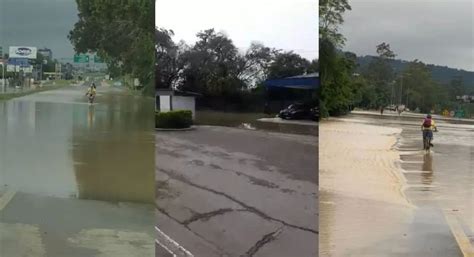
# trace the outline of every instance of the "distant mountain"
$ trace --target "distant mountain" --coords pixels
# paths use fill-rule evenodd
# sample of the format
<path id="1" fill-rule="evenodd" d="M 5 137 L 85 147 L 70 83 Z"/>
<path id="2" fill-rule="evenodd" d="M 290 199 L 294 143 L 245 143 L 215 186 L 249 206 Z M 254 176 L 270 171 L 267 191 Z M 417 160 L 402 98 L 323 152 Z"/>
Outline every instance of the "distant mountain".
<path id="1" fill-rule="evenodd" d="M 436 81 L 443 84 L 447 84 L 455 77 L 460 76 L 463 80 L 464 84 L 469 88 L 474 90 L 474 72 L 468 71 L 452 68 L 445 66 L 441 66 L 437 65 L 427 64 L 427 65 L 431 70 L 433 78 Z M 359 72 L 369 65 L 369 63 L 376 57 L 372 56 L 357 56 L 357 62 L 359 65 L 358 70 Z M 390 62 L 394 70 L 398 72 L 402 71 L 409 63 L 409 61 L 401 60 L 392 60 Z"/>

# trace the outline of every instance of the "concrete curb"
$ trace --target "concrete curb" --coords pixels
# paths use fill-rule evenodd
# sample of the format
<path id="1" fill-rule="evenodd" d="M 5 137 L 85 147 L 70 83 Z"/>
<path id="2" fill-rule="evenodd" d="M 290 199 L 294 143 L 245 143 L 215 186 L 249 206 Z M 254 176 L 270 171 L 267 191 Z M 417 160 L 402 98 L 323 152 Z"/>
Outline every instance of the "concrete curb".
<path id="1" fill-rule="evenodd" d="M 188 128 L 178 129 L 171 129 L 159 128 L 155 128 L 155 131 L 165 132 L 168 131 L 191 131 L 196 129 L 196 126 L 192 126 Z"/>

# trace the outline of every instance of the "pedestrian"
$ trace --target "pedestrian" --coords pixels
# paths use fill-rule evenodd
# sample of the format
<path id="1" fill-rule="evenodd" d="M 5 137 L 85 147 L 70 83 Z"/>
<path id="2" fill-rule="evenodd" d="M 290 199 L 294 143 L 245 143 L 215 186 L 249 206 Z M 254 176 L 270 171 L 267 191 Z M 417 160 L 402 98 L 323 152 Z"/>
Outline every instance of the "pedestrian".
<path id="1" fill-rule="evenodd" d="M 381 105 L 380 111 L 381 115 L 383 115 L 384 109 L 383 105 L 382 107 Z"/>

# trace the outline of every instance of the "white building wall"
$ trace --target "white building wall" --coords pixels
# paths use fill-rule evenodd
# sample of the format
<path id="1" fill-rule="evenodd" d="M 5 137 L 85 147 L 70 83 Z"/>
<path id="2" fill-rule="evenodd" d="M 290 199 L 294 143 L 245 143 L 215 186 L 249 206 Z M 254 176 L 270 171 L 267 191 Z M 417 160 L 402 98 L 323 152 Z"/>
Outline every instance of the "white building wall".
<path id="1" fill-rule="evenodd" d="M 173 110 L 191 110 L 193 114 L 193 120 L 195 117 L 195 99 L 194 97 L 180 96 L 173 96 L 172 102 L 173 106 Z"/>
<path id="2" fill-rule="evenodd" d="M 171 107 L 170 102 L 170 97 L 172 96 L 166 95 L 161 95 L 160 98 L 160 111 L 164 112 L 169 111 L 170 111 Z"/>

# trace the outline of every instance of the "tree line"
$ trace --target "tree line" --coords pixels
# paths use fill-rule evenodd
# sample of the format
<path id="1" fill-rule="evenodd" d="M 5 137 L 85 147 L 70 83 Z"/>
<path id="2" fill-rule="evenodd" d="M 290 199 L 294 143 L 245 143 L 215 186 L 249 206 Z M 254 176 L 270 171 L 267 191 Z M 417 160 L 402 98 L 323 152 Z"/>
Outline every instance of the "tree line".
<path id="1" fill-rule="evenodd" d="M 155 85 L 157 89 L 174 89 L 193 92 L 201 94 L 201 103 L 211 104 L 216 103 L 211 108 L 224 104 L 230 105 L 234 104 L 240 110 L 257 105 L 263 106 L 264 97 L 263 90 L 263 82 L 267 79 L 275 79 L 315 72 L 318 70 L 318 60 L 309 61 L 293 51 L 285 51 L 269 47 L 257 42 L 253 42 L 246 51 L 239 50 L 225 33 L 216 31 L 212 28 L 201 31 L 196 34 L 196 42 L 190 45 L 183 41 L 174 42 L 172 38 L 174 34 L 173 30 L 158 27 L 155 32 L 156 48 Z"/>
<path id="2" fill-rule="evenodd" d="M 443 84 L 434 80 L 430 66 L 416 59 L 408 63 L 403 70 L 396 72 L 390 64 L 396 56 L 388 43 L 382 42 L 374 49 L 377 55 L 365 68 L 359 70 L 356 54 L 342 50 L 346 39 L 339 31 L 339 26 L 344 23 L 343 15 L 346 11 L 350 11 L 351 7 L 347 0 L 320 0 L 320 7 L 319 34 L 320 48 L 321 76 L 321 111 L 324 116 L 345 114 L 355 107 L 371 109 L 382 108 L 388 105 L 404 105 L 413 110 L 417 109 L 422 112 L 429 112 L 433 111 L 440 113 L 445 109 L 451 110 L 461 107 L 456 100 L 456 96 L 470 93 L 469 89 L 461 77 L 453 77 L 449 83 Z"/>

